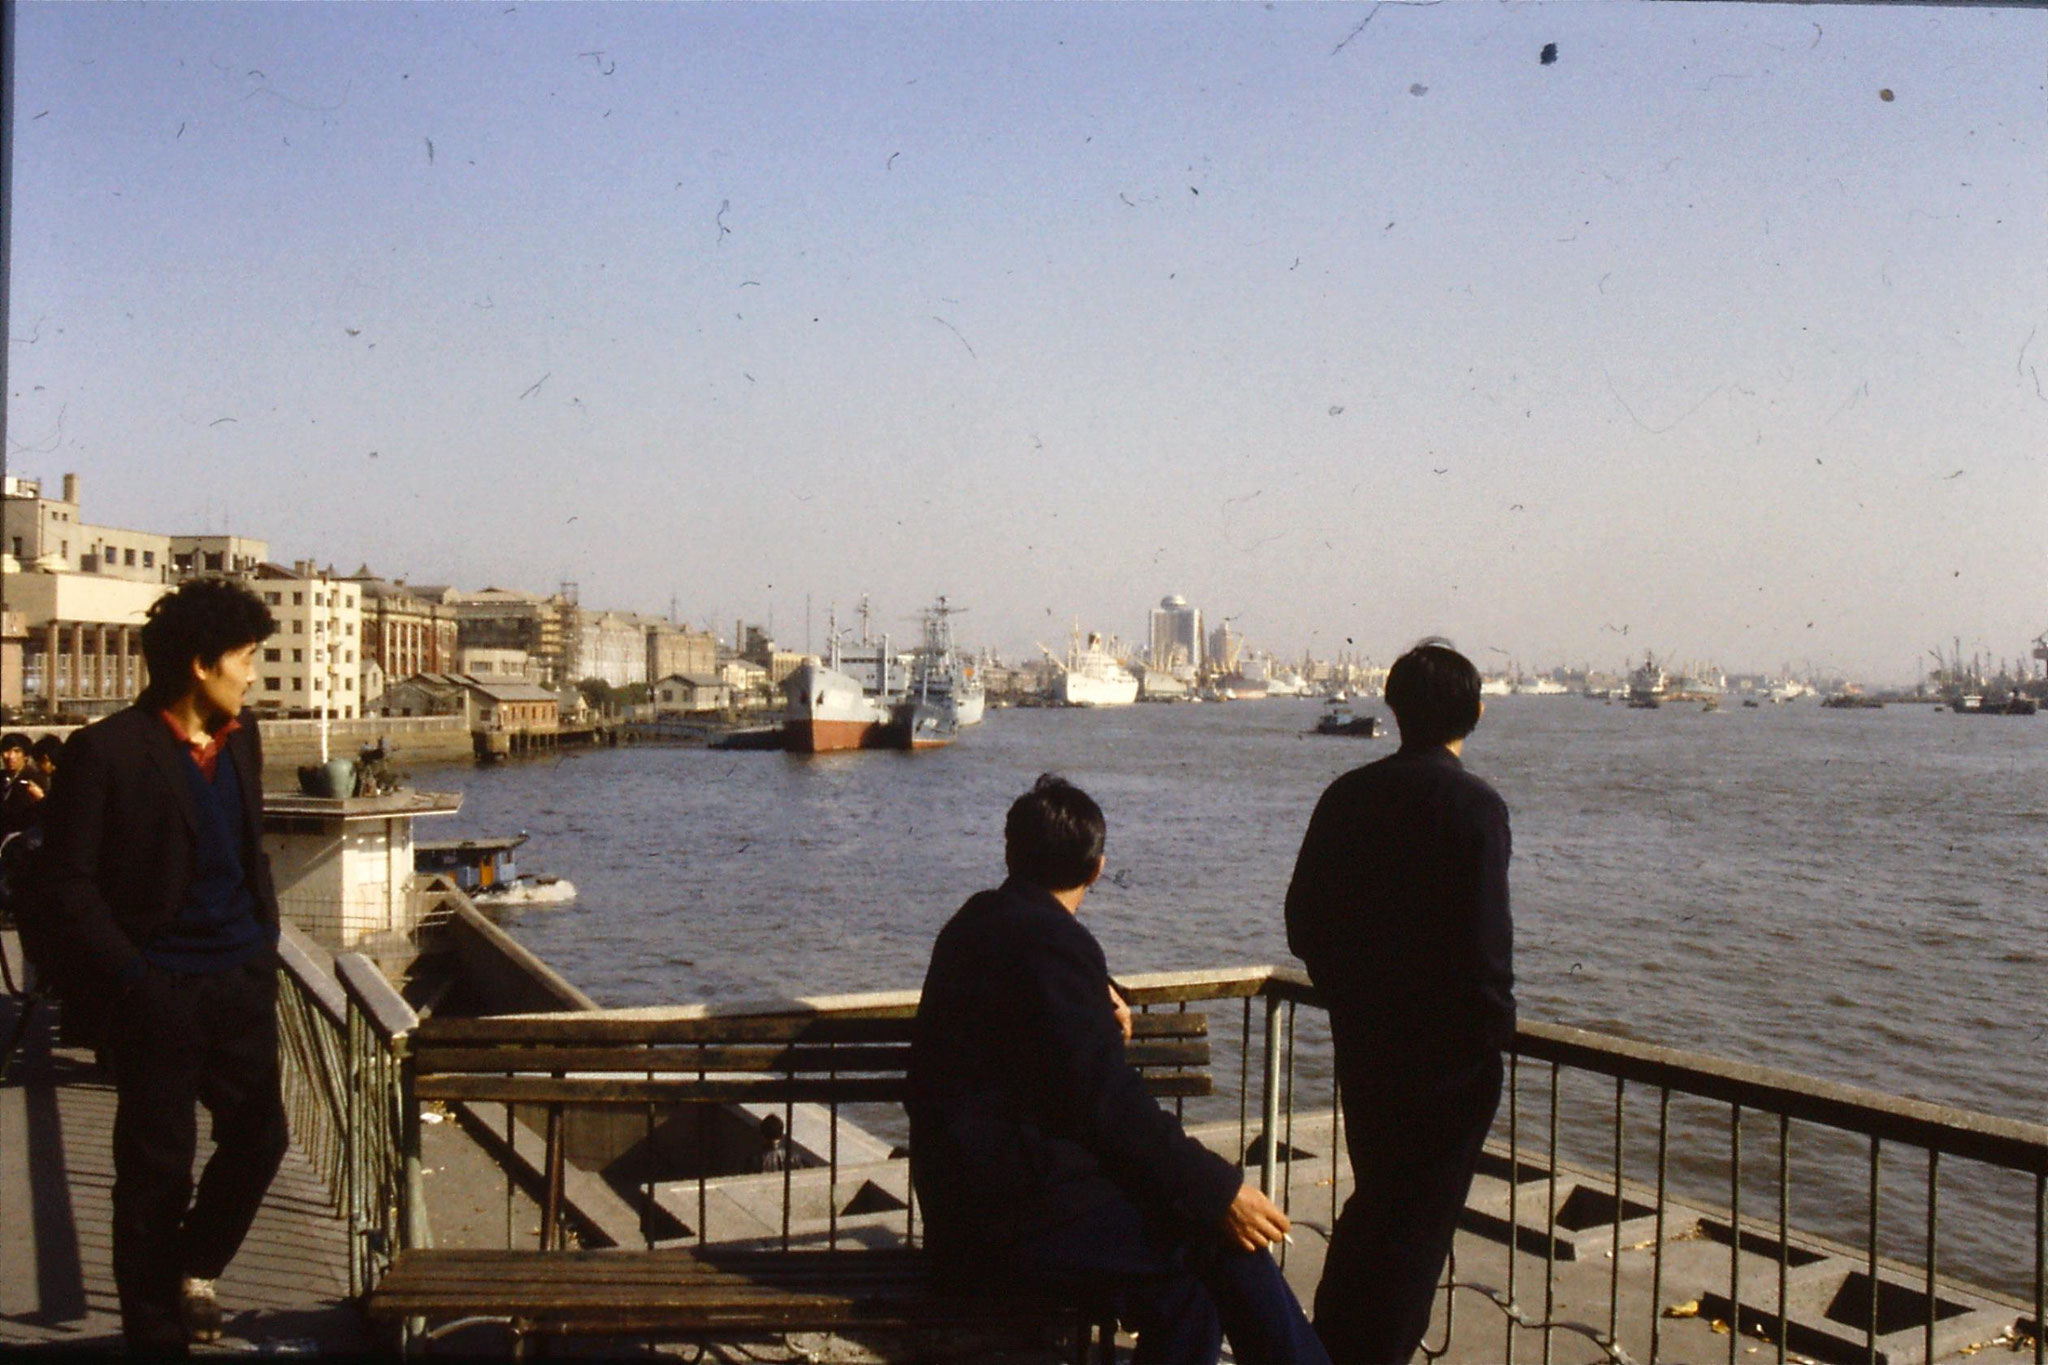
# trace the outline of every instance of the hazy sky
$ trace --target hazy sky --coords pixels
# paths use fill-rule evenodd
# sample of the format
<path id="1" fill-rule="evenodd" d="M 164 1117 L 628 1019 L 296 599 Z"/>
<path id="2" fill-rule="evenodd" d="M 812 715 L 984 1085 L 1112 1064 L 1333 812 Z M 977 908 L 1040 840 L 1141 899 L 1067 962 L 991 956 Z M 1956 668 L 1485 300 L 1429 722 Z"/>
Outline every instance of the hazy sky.
<path id="1" fill-rule="evenodd" d="M 9 468 L 84 477 L 88 520 L 165 530 L 228 529 L 269 538 L 275 554 L 470 586 L 579 584 L 586 605 L 765 619 L 790 643 L 867 590 L 896 631 L 935 593 L 971 607 L 962 636 L 1022 655 L 1081 623 L 1136 638 L 1159 595 L 1177 591 L 1273 650 L 1391 654 L 1422 633 L 1448 633 L 1483 663 L 1619 662 L 1626 652 L 1907 678 L 1937 641 L 2016 656 L 2048 625 L 2047 14 L 1936 7 L 1457 3 L 1410 5 L 23 5 L 19 33 Z"/>

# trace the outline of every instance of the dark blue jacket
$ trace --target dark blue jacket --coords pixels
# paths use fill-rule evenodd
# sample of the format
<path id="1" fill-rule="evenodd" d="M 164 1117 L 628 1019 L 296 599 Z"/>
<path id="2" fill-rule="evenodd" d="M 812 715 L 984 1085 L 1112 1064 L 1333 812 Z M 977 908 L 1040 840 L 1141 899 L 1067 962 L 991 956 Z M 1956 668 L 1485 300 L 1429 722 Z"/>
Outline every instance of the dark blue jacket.
<path id="1" fill-rule="evenodd" d="M 144 946 L 180 917 L 195 874 L 201 817 L 195 796 L 191 761 L 155 710 L 136 704 L 72 734 L 59 759 L 60 774 L 45 817 L 45 839 L 32 911 L 48 958 L 43 964 L 65 995 L 68 1022 L 73 1010 L 109 1004 L 134 974 Z M 226 742 L 240 786 L 240 821 L 234 833 L 255 915 L 269 934 L 277 931 L 278 907 L 267 856 L 262 849 L 262 754 L 255 717 L 245 713 L 242 725 Z"/>
<path id="2" fill-rule="evenodd" d="M 1515 1027 L 1508 869 L 1512 849 L 1507 808 L 1496 792 L 1443 747 L 1409 748 L 1340 777 L 1325 791 L 1311 819 L 1286 898 L 1287 939 L 1327 1003 L 1346 1076 L 1373 1073 L 1390 1086 L 1468 1067 L 1512 1043 Z"/>
<path id="3" fill-rule="evenodd" d="M 1045 890 L 1014 878 L 967 901 L 937 937 L 920 1004 L 910 1066 L 911 1165 L 931 1251 L 954 1269 L 1001 1263 L 1005 1252 L 1057 1228 L 1087 1220 L 1108 1201 L 1127 1200 L 1165 1233 L 1184 1236 L 1213 1235 L 1242 1182 L 1238 1168 L 1187 1136 L 1176 1119 L 1145 1092 L 1113 1016 L 1105 957 L 1092 935 Z"/>

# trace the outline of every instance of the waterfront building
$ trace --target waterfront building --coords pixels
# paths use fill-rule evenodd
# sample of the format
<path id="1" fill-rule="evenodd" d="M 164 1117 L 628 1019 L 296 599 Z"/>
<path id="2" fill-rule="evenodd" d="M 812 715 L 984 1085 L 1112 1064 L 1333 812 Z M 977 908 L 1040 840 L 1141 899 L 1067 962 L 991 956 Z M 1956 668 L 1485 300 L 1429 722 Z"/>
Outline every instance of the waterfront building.
<path id="1" fill-rule="evenodd" d="M 645 676 L 650 679 L 662 679 L 681 674 L 705 675 L 714 672 L 718 666 L 718 641 L 709 631 L 697 631 L 665 621 L 647 623 Z"/>
<path id="2" fill-rule="evenodd" d="M 209 574 L 251 578 L 269 558 L 268 542 L 246 537 L 224 534 L 203 535 L 174 535 L 169 537 L 172 579 L 178 582 L 189 576 Z"/>
<path id="3" fill-rule="evenodd" d="M 151 604 L 168 589 L 166 585 L 74 572 L 33 572 L 7 575 L 7 606 L 22 621 L 22 705 L 39 715 L 98 717 L 121 709 L 139 695 L 147 679 L 138 634 Z"/>
<path id="4" fill-rule="evenodd" d="M 508 733 L 553 733 L 560 728 L 563 707 L 555 692 L 527 681 L 487 680 L 463 674 L 422 673 L 386 685 L 381 711 L 391 717 L 460 715 L 471 730 L 490 730 Z"/>
<path id="5" fill-rule="evenodd" d="M 65 474 L 58 497 L 46 496 L 39 480 L 9 476 L 4 483 L 4 547 L 22 571 L 80 574 L 162 585 L 171 582 L 171 536 L 80 522 L 81 496 L 79 475 Z"/>
<path id="6" fill-rule="evenodd" d="M 1233 631 L 1227 620 L 1218 625 L 1208 636 L 1208 665 L 1215 671 L 1228 674 L 1238 670 L 1243 643 L 1242 637 Z"/>
<path id="7" fill-rule="evenodd" d="M 452 672 L 476 677 L 485 681 L 515 681 L 539 683 L 538 668 L 525 650 L 471 647 L 456 650 L 456 667 L 451 670 L 415 670 L 423 672 Z"/>
<path id="8" fill-rule="evenodd" d="M 176 536 L 81 522 L 81 483 L 77 474 L 65 474 L 58 495 L 48 496 L 39 480 L 8 476 L 0 503 L 0 570 L 6 573 L 7 608 L 20 613 L 21 634 L 13 665 L 20 682 L 14 691 L 0 690 L 0 701 L 44 715 L 100 716 L 121 708 L 138 695 L 145 681 L 138 632 L 150 604 L 173 584 L 196 573 L 251 574 L 267 555 L 265 542 L 230 535 Z"/>
<path id="9" fill-rule="evenodd" d="M 352 719 L 361 715 L 361 585 L 305 560 L 290 567 L 264 563 L 255 572 L 253 585 L 278 622 L 279 631 L 260 647 L 251 704 L 261 713 L 282 716 L 307 716 L 323 712 L 334 719 Z"/>
<path id="10" fill-rule="evenodd" d="M 360 596 L 362 638 L 360 651 L 365 668 L 373 662 L 381 668 L 386 678 L 404 678 L 420 672 L 468 671 L 457 660 L 459 625 L 454 608 L 439 596 L 447 589 L 429 589 L 424 593 L 409 588 L 403 580 L 387 581 L 373 574 L 365 564 L 346 580 L 357 585 Z"/>
<path id="11" fill-rule="evenodd" d="M 1186 598 L 1176 594 L 1164 597 L 1150 613 L 1148 662 L 1151 668 L 1187 678 L 1200 669 L 1204 663 L 1201 611 L 1190 606 Z"/>
<path id="12" fill-rule="evenodd" d="M 727 686 L 731 699 L 737 702 L 764 702 L 771 699 L 781 684 L 773 669 L 749 659 L 733 658 L 720 665 L 716 671 L 717 675 Z M 780 677 L 788 677 L 801 663 L 804 656 L 794 656 L 798 662 L 789 665 Z M 778 656 L 785 659 L 792 657 L 778 651 Z"/>
<path id="13" fill-rule="evenodd" d="M 733 690 L 725 679 L 713 674 L 673 674 L 662 678 L 653 685 L 653 706 L 657 716 L 723 711 L 731 704 Z"/>
<path id="14" fill-rule="evenodd" d="M 476 591 L 449 590 L 446 597 L 458 620 L 458 645 L 462 648 L 516 649 L 525 651 L 535 662 L 541 684 L 553 687 L 576 681 L 584 675 L 575 671 L 573 627 L 580 612 L 573 598 L 565 592 L 546 597 L 511 589 L 489 587 Z"/>
<path id="15" fill-rule="evenodd" d="M 562 680 L 576 682 L 597 678 L 615 689 L 647 684 L 647 634 L 650 623 L 635 615 L 613 612 L 577 611 L 574 629 L 574 675 Z"/>

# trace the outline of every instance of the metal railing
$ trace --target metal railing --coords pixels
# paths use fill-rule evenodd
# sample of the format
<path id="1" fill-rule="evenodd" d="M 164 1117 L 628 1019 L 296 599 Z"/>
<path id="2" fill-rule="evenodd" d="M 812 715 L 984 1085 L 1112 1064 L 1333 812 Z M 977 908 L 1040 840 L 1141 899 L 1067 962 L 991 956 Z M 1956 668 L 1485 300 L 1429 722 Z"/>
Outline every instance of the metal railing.
<path id="1" fill-rule="evenodd" d="M 1929 1362 L 1998 1341 L 2044 1365 L 2043 1310 L 2048 1293 L 2048 1128 L 1558 1025 L 1524 1023 L 1508 1058 L 1505 1091 L 1424 1351 L 1428 1357 L 1551 1361 L 1564 1349 L 1613 1360 L 1801 1358 Z M 1208 1095 L 1173 1101 L 1191 1130 L 1226 1151 L 1309 1232 L 1328 1237 L 1351 1184 L 1325 1010 L 1305 974 L 1280 967 L 1250 967 L 1121 977 L 1134 1008 L 1206 1012 L 1214 1088 Z M 719 1178 L 703 1162 L 713 1103 L 662 1114 L 696 1123 L 699 1171 L 681 1183 L 643 1172 L 636 1241 L 687 1240 L 839 1246 L 861 1204 L 871 1233 L 914 1244 L 919 1217 L 900 1158 L 901 1113 L 820 1107 L 804 1132 L 800 1103 L 779 1103 L 785 1141 L 801 1139 L 807 1155 L 772 1172 Z M 418 1116 L 410 1099 L 409 1018 L 376 1018 L 352 996 L 352 1031 L 378 1042 L 357 1050 L 354 1131 L 374 1143 L 359 1179 L 391 1193 L 392 1210 L 418 1209 Z M 895 992 L 720 1009 L 693 1007 L 576 1012 L 612 1045 L 657 1047 L 690 1036 L 686 1020 L 799 1016 L 903 1017 L 916 1011 L 915 993 Z M 559 1112 L 538 1173 L 546 1187 L 543 1244 L 562 1244 L 550 1225 L 564 1197 Z M 752 1221 L 717 1211 L 741 1183 L 758 1198 Z M 659 1117 L 651 1102 L 636 1121 L 652 1149 Z M 883 1214 L 869 1184 L 901 1191 L 894 1212 Z M 654 1207 L 665 1192 L 673 1222 L 660 1234 Z M 506 1149 L 518 1147 L 518 1117 L 506 1107 Z M 698 1086 L 719 1076 L 716 1063 L 690 1073 Z M 851 1119 L 882 1143 L 841 1133 Z"/>
<path id="2" fill-rule="evenodd" d="M 410 1037 L 419 1020 L 412 1009 L 371 960 L 350 952 L 334 958 L 331 973 L 323 964 L 321 951 L 293 926 L 285 924 L 280 941 L 279 1031 L 284 1092 L 293 1135 L 323 1176 L 334 1204 L 347 1218 L 349 1291 L 354 1298 L 369 1292 L 399 1249 L 431 1245 L 420 1163 L 419 1114 L 411 1095 Z"/>
<path id="3" fill-rule="evenodd" d="M 367 944 L 393 945 L 407 952 L 430 951 L 440 945 L 440 937 L 459 905 L 469 899 L 444 873 L 407 873 L 405 884 L 394 895 L 379 887 L 337 895 L 325 890 L 286 891 L 279 896 L 280 913 L 306 931 L 314 941 L 329 951 Z"/>

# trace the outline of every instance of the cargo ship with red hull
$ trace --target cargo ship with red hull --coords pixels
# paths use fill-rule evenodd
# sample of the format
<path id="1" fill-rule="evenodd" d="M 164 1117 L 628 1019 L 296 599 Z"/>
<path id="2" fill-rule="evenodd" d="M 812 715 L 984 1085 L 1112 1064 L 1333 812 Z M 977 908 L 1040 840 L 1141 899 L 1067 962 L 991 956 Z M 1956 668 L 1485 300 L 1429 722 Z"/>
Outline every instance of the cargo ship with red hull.
<path id="1" fill-rule="evenodd" d="M 821 664 L 804 664 L 784 683 L 789 703 L 784 726 L 785 748 L 790 752 L 819 753 L 868 749 L 923 750 L 943 747 L 953 741 L 956 728 L 942 709 L 913 698 L 870 693 L 852 676 Z"/>
<path id="2" fill-rule="evenodd" d="M 911 673 L 892 656 L 886 634 L 876 643 L 867 632 L 868 610 L 864 599 L 861 610 L 862 626 L 860 643 L 843 649 L 834 623 L 826 660 L 802 664 L 784 683 L 787 706 L 784 729 L 785 747 L 790 752 L 817 753 L 872 749 L 916 751 L 943 747 L 953 741 L 958 728 L 955 710 L 938 699 L 910 691 Z"/>

